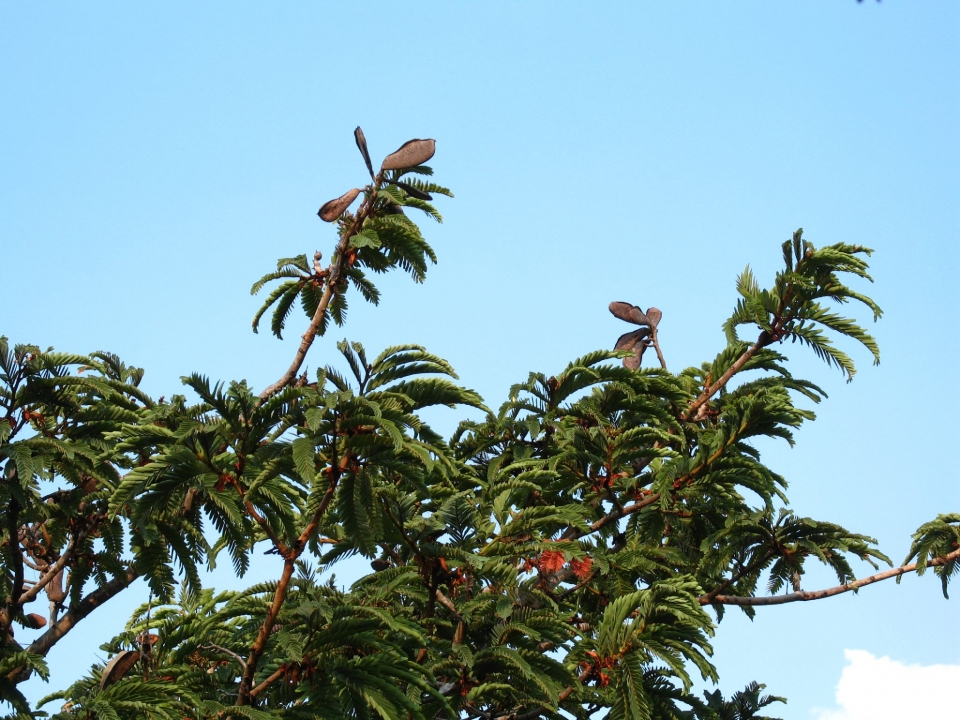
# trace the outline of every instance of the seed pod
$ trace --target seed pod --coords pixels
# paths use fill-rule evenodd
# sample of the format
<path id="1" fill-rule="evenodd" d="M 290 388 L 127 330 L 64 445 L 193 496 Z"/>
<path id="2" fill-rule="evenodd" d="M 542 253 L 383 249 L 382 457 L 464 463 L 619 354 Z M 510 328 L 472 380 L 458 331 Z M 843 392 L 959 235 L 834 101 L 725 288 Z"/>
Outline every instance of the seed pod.
<path id="1" fill-rule="evenodd" d="M 396 151 L 385 158 L 381 167 L 381 171 L 408 168 L 423 164 L 432 158 L 435 152 L 435 139 L 414 139 L 405 143 Z"/>
<path id="2" fill-rule="evenodd" d="M 361 191 L 357 188 L 353 188 L 343 195 L 336 199 L 328 202 L 323 205 L 318 212 L 319 217 L 326 222 L 334 222 L 342 213 L 346 211 L 359 195 Z"/>
<path id="3" fill-rule="evenodd" d="M 66 594 L 63 588 L 63 572 L 61 569 L 47 584 L 44 589 L 50 602 L 57 603 L 61 603 L 66 598 Z"/>
<path id="4" fill-rule="evenodd" d="M 401 206 L 395 203 L 390 203 L 384 206 L 384 214 L 391 215 L 405 215 Z"/>
<path id="5" fill-rule="evenodd" d="M 25 620 L 25 625 L 31 629 L 39 629 L 44 627 L 47 623 L 46 618 L 39 614 L 35 613 L 29 613 L 24 616 Z"/>
<path id="6" fill-rule="evenodd" d="M 428 201 L 433 199 L 431 195 L 405 182 L 392 180 L 386 182 L 396 185 L 404 190 L 410 196 L 421 200 Z"/>
<path id="7" fill-rule="evenodd" d="M 609 306 L 610 312 L 619 319 L 639 325 L 650 325 L 649 319 L 638 307 L 625 302 L 612 302 Z"/>
<path id="8" fill-rule="evenodd" d="M 662 312 L 655 307 L 652 307 L 647 310 L 645 314 L 648 320 L 651 327 L 656 328 L 658 325 L 662 317 Z"/>
<path id="9" fill-rule="evenodd" d="M 647 346 L 644 344 L 640 344 L 635 350 L 633 355 L 624 358 L 623 362 L 623 366 L 631 370 L 638 370 L 640 367 L 643 353 Z"/>
<path id="10" fill-rule="evenodd" d="M 629 332 L 620 336 L 617 341 L 614 350 L 627 350 L 634 349 L 638 343 L 646 345 L 644 340 L 651 335 L 651 330 L 646 327 Z"/>
<path id="11" fill-rule="evenodd" d="M 139 659 L 139 653 L 131 650 L 123 650 L 116 655 L 106 666 L 103 671 L 100 684 L 101 690 L 118 681 L 128 672 Z"/>
<path id="12" fill-rule="evenodd" d="M 647 327 L 643 327 L 620 336 L 615 346 L 615 350 L 633 350 L 634 354 L 623 359 L 623 365 L 627 368 L 633 370 L 639 369 L 641 362 L 642 356 L 648 345 L 646 340 L 652 333 L 651 329 Z"/>
<path id="13" fill-rule="evenodd" d="M 372 164 L 364 135 L 362 129 L 358 126 L 355 130 L 354 134 L 356 143 L 364 159 L 367 168 L 372 180 L 375 177 L 372 168 Z"/>

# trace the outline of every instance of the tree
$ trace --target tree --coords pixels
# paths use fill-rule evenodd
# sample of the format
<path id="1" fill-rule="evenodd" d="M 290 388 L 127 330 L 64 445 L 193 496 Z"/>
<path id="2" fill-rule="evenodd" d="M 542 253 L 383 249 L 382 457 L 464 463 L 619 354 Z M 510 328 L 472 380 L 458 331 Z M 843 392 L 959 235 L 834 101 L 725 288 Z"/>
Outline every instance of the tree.
<path id="1" fill-rule="evenodd" d="M 740 298 L 725 326 L 726 344 L 712 361 L 674 373 L 668 370 L 657 332 L 661 312 L 614 301 L 612 314 L 639 327 L 618 339 L 615 350 L 590 353 L 552 375 L 532 373 L 495 412 L 461 385 L 449 363 L 415 344 L 390 347 L 373 357 L 357 342 L 337 343 L 341 360 L 310 377 L 300 369 L 316 336 L 344 323 L 350 287 L 375 305 L 380 297 L 369 275 L 401 268 L 420 283 L 436 256 L 406 212 L 412 208 L 440 221 L 432 196 L 451 194 L 430 179 L 434 140 L 411 140 L 374 169 L 360 128 L 354 134 L 371 181 L 320 207 L 320 219 L 336 223 L 338 242 L 326 268 L 321 255 L 286 258 L 253 286 L 253 293 L 277 282 L 254 319 L 254 331 L 267 313 L 279 338 L 297 302 L 310 320 L 290 368 L 259 395 L 244 382 L 214 383 L 196 374 L 183 379 L 199 401 L 153 399 L 138 388 L 144 372 L 107 353 L 75 355 L 0 341 L 1 463 L 0 692 L 16 718 L 39 717 L 16 688 L 33 673 L 46 676 L 45 656 L 79 621 L 144 577 L 151 594 L 120 635 L 104 643 L 111 661 L 41 703 L 64 701 L 55 718 L 346 718 L 464 717 L 514 720 L 609 713 L 610 718 L 756 718 L 775 701 L 755 682 L 726 701 L 717 690 L 700 699 L 691 692 L 691 672 L 716 681 L 709 641 L 729 604 L 751 615 L 755 606 L 819 599 L 931 567 L 946 590 L 960 558 L 960 514 L 943 514 L 918 529 L 904 565 L 856 580 L 848 558 L 890 563 L 870 537 L 790 512 L 785 479 L 763 464 L 752 438 L 784 438 L 815 416 L 799 402 L 820 402 L 823 390 L 791 374 L 777 345 L 797 341 L 852 379 L 855 365 L 833 339 L 858 341 L 878 360 L 877 344 L 862 327 L 822 303 L 858 301 L 879 318 L 878 305 L 846 284 L 848 277 L 867 278 L 869 249 L 841 243 L 817 248 L 798 231 L 782 246 L 784 266 L 765 290 L 747 268 L 737 281 Z M 253 552 L 264 547 L 278 558 L 279 577 L 238 592 L 203 588 L 199 569 L 226 552 L 242 578 Z M 448 441 L 421 420 L 420 410 L 434 405 L 478 407 L 484 419 L 462 422 Z M 374 571 L 346 590 L 320 580 L 319 572 L 350 556 L 364 556 Z M 818 592 L 801 589 L 802 576 L 810 560 L 833 569 L 839 585 Z M 16 625 L 46 630 L 25 647 L 15 639 Z M 660 367 L 642 368 L 643 352 L 652 345 Z M 43 594 L 47 613 L 27 612 Z"/>

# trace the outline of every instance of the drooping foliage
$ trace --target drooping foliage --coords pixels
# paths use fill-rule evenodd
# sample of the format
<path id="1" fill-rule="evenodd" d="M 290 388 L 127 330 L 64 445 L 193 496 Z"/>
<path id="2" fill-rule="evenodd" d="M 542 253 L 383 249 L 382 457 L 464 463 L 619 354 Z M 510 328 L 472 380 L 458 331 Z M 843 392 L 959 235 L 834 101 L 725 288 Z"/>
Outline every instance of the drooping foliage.
<path id="1" fill-rule="evenodd" d="M 959 565 L 960 514 L 944 514 L 919 528 L 905 566 L 857 581 L 850 560 L 890 563 L 870 537 L 790 511 L 785 479 L 761 460 L 757 438 L 792 439 L 825 393 L 789 372 L 782 342 L 799 342 L 852 379 L 854 363 L 836 341 L 850 338 L 880 357 L 875 341 L 863 328 L 822 303 L 858 301 L 879 317 L 876 303 L 843 283 L 867 276 L 866 249 L 843 243 L 817 248 L 797 233 L 783 245 L 784 268 L 765 290 L 747 268 L 737 285 L 741 297 L 725 327 L 726 345 L 711 361 L 673 373 L 666 368 L 657 333 L 662 312 L 615 301 L 610 311 L 641 328 L 621 337 L 615 350 L 590 353 L 551 374 L 531 373 L 495 412 L 459 381 L 450 364 L 415 344 L 388 347 L 373 358 L 359 342 L 336 343 L 338 359 L 311 376 L 299 372 L 315 337 L 345 322 L 350 287 L 375 304 L 380 296 L 369 275 L 400 268 L 420 282 L 436 256 L 406 212 L 412 207 L 440 221 L 431 196 L 450 192 L 430 181 L 433 140 L 410 140 L 375 170 L 360 128 L 354 136 L 372 181 L 321 206 L 320 219 L 336 224 L 338 240 L 329 265 L 288 257 L 253 286 L 254 293 L 274 283 L 253 324 L 271 312 L 271 329 L 279 338 L 297 304 L 311 320 L 291 365 L 275 384 L 258 393 L 243 382 L 218 383 L 196 374 L 183 378 L 189 394 L 154 401 L 138 388 L 143 372 L 104 352 L 81 357 L 0 341 L 0 565 L 0 692 L 16 718 L 41 717 L 16 688 L 33 673 L 46 675 L 45 658 L 68 631 L 141 577 L 151 594 L 120 635 L 102 645 L 110 660 L 41 704 L 54 718 L 448 718 L 517 719 L 608 716 L 612 719 L 761 720 L 778 699 L 755 683 L 725 699 L 718 690 L 699 697 L 691 689 L 696 678 L 717 681 L 710 642 L 729 604 L 753 614 L 754 607 L 847 592 L 873 580 L 933 568 L 946 590 Z M 242 591 L 205 588 L 203 570 L 226 552 L 238 577 L 245 576 L 253 553 L 267 551 L 278 572 Z M 420 411 L 437 406 L 471 406 L 480 412 L 445 439 L 425 422 Z M 801 587 L 809 561 L 828 566 L 837 576 L 838 587 L 812 592 Z M 338 562 L 367 562 L 373 571 L 346 588 L 332 581 Z M 642 367 L 643 350 L 653 344 L 660 367 Z M 18 640 L 14 627 L 34 630 L 29 643 Z M 28 612 L 43 594 L 47 612 Z M 757 339 L 740 339 L 747 326 Z"/>

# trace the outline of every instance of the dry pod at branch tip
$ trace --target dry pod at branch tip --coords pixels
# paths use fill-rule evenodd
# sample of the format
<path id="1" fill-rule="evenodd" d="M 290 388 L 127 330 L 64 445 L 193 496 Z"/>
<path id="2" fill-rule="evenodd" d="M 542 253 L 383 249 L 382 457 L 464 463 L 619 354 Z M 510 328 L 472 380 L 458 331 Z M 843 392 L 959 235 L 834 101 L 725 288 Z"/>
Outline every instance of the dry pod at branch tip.
<path id="1" fill-rule="evenodd" d="M 634 349 L 639 342 L 645 344 L 645 339 L 651 335 L 651 330 L 645 327 L 624 334 L 619 337 L 615 345 L 615 350 L 627 350 Z"/>
<path id="2" fill-rule="evenodd" d="M 609 308 L 610 312 L 617 318 L 634 324 L 643 325 L 647 325 L 651 324 L 649 319 L 638 307 L 625 302 L 617 302 L 610 303 Z"/>
<path id="3" fill-rule="evenodd" d="M 100 684 L 101 690 L 118 681 L 128 672 L 139 659 L 139 653 L 131 650 L 123 650 L 116 655 L 108 662 L 103 671 Z"/>
<path id="4" fill-rule="evenodd" d="M 325 203 L 318 212 L 319 217 L 326 222 L 333 222 L 345 211 L 346 211 L 359 195 L 361 191 L 357 188 L 353 188 L 338 198 Z"/>
<path id="5" fill-rule="evenodd" d="M 662 317 L 662 313 L 657 307 L 652 307 L 647 310 L 645 314 L 651 327 L 656 328 L 658 325 Z"/>
<path id="6" fill-rule="evenodd" d="M 358 126 L 355 130 L 354 134 L 356 143 L 364 159 L 365 164 L 372 179 L 375 178 L 373 169 L 365 138 L 362 129 Z"/>
<path id="7" fill-rule="evenodd" d="M 633 370 L 639 369 L 642 359 L 643 354 L 648 346 L 648 342 L 647 338 L 652 334 L 652 330 L 648 327 L 641 327 L 640 329 L 623 334 L 618 338 L 614 350 L 632 350 L 634 354 L 623 359 L 623 365 L 627 368 Z"/>
<path id="8" fill-rule="evenodd" d="M 385 158 L 380 170 L 394 170 L 417 166 L 426 162 L 432 158 L 435 152 L 436 141 L 432 139 L 414 139 L 405 143 L 396 151 Z"/>

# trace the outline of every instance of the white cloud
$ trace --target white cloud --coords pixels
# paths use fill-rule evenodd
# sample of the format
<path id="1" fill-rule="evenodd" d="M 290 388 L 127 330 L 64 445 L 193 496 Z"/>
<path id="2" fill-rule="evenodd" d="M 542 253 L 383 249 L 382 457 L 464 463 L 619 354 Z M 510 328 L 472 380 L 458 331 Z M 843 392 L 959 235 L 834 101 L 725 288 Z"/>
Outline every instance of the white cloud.
<path id="1" fill-rule="evenodd" d="M 906 665 L 888 657 L 877 657 L 864 650 L 844 650 L 848 664 L 843 671 L 836 690 L 836 708 L 812 710 L 814 720 L 896 720 L 958 717 L 956 689 L 960 687 L 960 665 Z"/>

